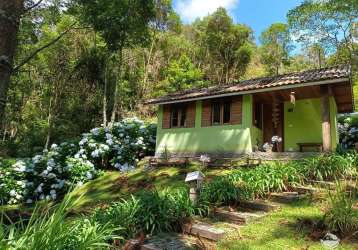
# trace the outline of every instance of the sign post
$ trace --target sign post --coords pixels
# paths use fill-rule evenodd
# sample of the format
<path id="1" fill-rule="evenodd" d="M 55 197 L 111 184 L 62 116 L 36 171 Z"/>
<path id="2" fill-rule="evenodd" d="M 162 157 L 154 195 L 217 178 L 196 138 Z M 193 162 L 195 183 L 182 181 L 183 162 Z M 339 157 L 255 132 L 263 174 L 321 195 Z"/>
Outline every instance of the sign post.
<path id="1" fill-rule="evenodd" d="M 185 183 L 186 182 L 189 184 L 190 190 L 189 196 L 191 201 L 195 204 L 197 201 L 200 189 L 202 185 L 204 178 L 204 174 L 199 171 L 195 171 L 195 172 L 188 173 L 185 179 Z"/>

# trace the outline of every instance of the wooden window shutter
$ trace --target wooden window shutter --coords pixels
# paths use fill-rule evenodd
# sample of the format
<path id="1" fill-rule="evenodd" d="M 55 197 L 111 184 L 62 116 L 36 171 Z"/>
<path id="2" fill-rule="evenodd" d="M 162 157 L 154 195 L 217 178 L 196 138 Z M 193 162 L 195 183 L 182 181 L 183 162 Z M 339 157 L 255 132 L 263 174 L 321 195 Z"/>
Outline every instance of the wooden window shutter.
<path id="1" fill-rule="evenodd" d="M 201 126 L 204 127 L 211 126 L 211 101 L 209 100 L 203 100 L 202 103 L 202 111 L 201 122 Z"/>
<path id="2" fill-rule="evenodd" d="M 168 129 L 170 128 L 171 110 L 170 105 L 163 105 L 163 110 L 162 127 L 164 129 Z"/>
<path id="3" fill-rule="evenodd" d="M 191 128 L 195 127 L 195 123 L 196 109 L 196 103 L 195 101 L 193 102 L 189 102 L 187 105 L 187 116 L 186 127 Z"/>
<path id="4" fill-rule="evenodd" d="M 242 96 L 234 96 L 236 97 L 232 97 L 231 115 L 231 124 L 241 124 L 242 122 Z"/>

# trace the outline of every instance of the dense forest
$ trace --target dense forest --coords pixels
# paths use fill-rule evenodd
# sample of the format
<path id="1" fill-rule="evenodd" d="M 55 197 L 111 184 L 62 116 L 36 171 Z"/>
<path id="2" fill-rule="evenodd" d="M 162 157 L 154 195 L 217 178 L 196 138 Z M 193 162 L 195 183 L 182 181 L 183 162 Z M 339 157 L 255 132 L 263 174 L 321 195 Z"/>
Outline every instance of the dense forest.
<path id="1" fill-rule="evenodd" d="M 358 81 L 358 0 L 307 1 L 287 12 L 287 23 L 274 23 L 261 33 L 257 44 L 251 28 L 232 19 L 224 8 L 219 8 L 213 13 L 190 24 L 183 24 L 172 6 L 171 0 L 36 0 L 0 0 L 0 51 L 0 156 L 25 157 L 56 143 L 77 138 L 84 132 L 101 125 L 106 126 L 127 117 L 137 116 L 145 120 L 155 120 L 155 108 L 144 104 L 147 99 L 189 88 L 231 83 L 244 79 L 279 74 L 340 64 L 351 64 L 353 69 L 353 83 Z"/>

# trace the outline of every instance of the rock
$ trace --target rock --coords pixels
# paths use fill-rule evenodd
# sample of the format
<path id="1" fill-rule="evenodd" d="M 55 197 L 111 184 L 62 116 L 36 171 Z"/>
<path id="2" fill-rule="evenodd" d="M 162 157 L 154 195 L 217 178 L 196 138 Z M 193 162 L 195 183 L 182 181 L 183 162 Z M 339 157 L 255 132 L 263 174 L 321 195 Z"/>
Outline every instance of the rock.
<path id="1" fill-rule="evenodd" d="M 217 241 L 224 237 L 225 233 L 222 229 L 220 229 L 216 228 L 209 224 L 201 222 L 196 222 L 192 224 L 184 224 L 183 229 L 184 233 L 190 234 L 196 236 L 202 237 L 213 241 Z"/>
<path id="2" fill-rule="evenodd" d="M 131 250 L 135 250 L 140 249 L 141 242 L 139 241 L 141 240 L 135 239 L 130 239 L 132 240 L 128 240 L 124 248 L 124 249 Z"/>
<path id="3" fill-rule="evenodd" d="M 218 208 L 216 209 L 215 210 L 215 215 L 229 222 L 231 222 L 237 224 L 246 224 L 258 219 L 259 219 L 265 216 L 267 214 L 261 213 L 242 212 L 234 211 L 228 211 L 227 209 L 223 208 Z"/>
<path id="4" fill-rule="evenodd" d="M 142 245 L 141 250 L 161 250 L 164 248 L 160 248 L 156 246 L 154 245 L 156 244 L 151 243 L 146 244 Z"/>
<path id="5" fill-rule="evenodd" d="M 147 241 L 141 248 L 141 250 L 179 250 L 196 249 L 196 245 L 195 244 L 192 240 L 187 237 L 184 237 L 178 234 L 161 234 L 148 239 Z"/>

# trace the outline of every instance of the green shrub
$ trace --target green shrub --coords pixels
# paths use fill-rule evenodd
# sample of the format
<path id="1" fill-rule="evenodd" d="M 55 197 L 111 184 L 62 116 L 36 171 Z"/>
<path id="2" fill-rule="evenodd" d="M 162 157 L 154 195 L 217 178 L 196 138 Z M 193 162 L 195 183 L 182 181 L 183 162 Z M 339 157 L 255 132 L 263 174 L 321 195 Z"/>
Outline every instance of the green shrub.
<path id="1" fill-rule="evenodd" d="M 51 209 L 37 207 L 28 221 L 22 220 L 16 223 L 10 225 L 0 224 L 0 249 L 36 250 L 41 249 L 61 249 L 65 250 L 92 249 L 108 249 L 108 242 L 114 238 L 113 232 L 117 229 L 109 223 L 101 224 L 97 222 L 86 219 L 80 218 L 71 221 L 67 219 L 68 211 L 72 208 L 73 204 L 70 197 Z"/>
<path id="2" fill-rule="evenodd" d="M 355 143 L 358 141 L 358 115 L 356 114 L 351 114 L 340 117 L 338 120 L 338 125 L 339 139 L 341 147 L 345 149 L 352 149 L 355 147 Z"/>
<path id="3" fill-rule="evenodd" d="M 353 197 L 352 193 L 347 194 L 344 189 L 342 184 L 337 184 L 337 190 L 333 193 L 329 193 L 329 208 L 325 215 L 325 221 L 331 231 L 337 232 L 343 235 L 352 234 L 358 233 L 358 211 L 353 208 Z"/>
<path id="4" fill-rule="evenodd" d="M 357 176 L 357 156 L 354 152 L 350 154 L 341 155 L 339 154 L 323 154 L 318 156 L 303 160 L 301 170 L 306 179 L 319 180 L 333 180 L 343 178 L 351 178 Z"/>
<path id="5" fill-rule="evenodd" d="M 238 200 L 239 196 L 239 191 L 233 182 L 232 182 L 228 179 L 217 177 L 212 180 L 209 184 L 203 186 L 203 187 L 200 194 L 200 199 L 202 203 L 202 201 L 206 201 L 209 203 L 229 203 Z"/>
<path id="6" fill-rule="evenodd" d="M 14 164 L 8 164 L 4 167 L 0 169 L 0 178 L 4 177 L 4 183 L 0 185 L 0 204 L 11 204 L 23 202 L 30 203 L 40 200 L 55 200 L 62 197 L 73 184 L 80 184 L 98 177 L 101 173 L 100 168 L 107 167 L 113 167 L 123 172 L 133 169 L 139 159 L 154 152 L 155 140 L 156 126 L 152 124 L 148 124 L 136 118 L 130 118 L 114 124 L 112 127 L 103 127 L 91 129 L 90 133 L 84 134 L 81 140 L 75 143 L 70 143 L 52 144 L 49 150 L 46 150 L 30 159 L 24 160 L 20 160 Z"/>
<path id="7" fill-rule="evenodd" d="M 134 196 L 127 200 L 123 200 L 117 203 L 113 203 L 110 207 L 104 210 L 102 209 L 97 209 L 92 218 L 93 220 L 102 224 L 105 223 L 110 223 L 119 226 L 124 229 L 117 232 L 124 238 L 130 238 L 135 236 L 140 233 L 147 233 L 151 234 L 161 232 L 176 231 L 180 230 L 181 226 L 185 221 L 185 219 L 189 218 L 195 213 L 195 208 L 189 198 L 188 191 L 186 190 L 180 190 L 176 191 L 164 191 L 160 192 L 156 191 L 144 191 Z"/>
<path id="8" fill-rule="evenodd" d="M 66 162 L 66 171 L 68 176 L 67 181 L 70 183 L 83 183 L 89 180 L 95 179 L 96 178 L 102 174 L 103 174 L 103 171 L 98 171 L 100 170 L 95 169 L 94 164 L 87 160 L 80 159 L 76 158 L 68 158 Z"/>
<path id="9" fill-rule="evenodd" d="M 0 161 L 0 178 L 1 182 L 0 187 L 0 205 L 5 204 L 12 204 L 20 202 L 24 199 L 26 182 L 24 182 L 24 175 L 23 170 L 22 172 L 23 167 L 19 161 L 16 165 L 14 160 L 5 159 Z"/>
<path id="10" fill-rule="evenodd" d="M 277 162 L 271 163 L 263 164 L 253 169 L 236 171 L 228 175 L 215 178 L 210 182 L 204 185 L 203 189 L 200 195 L 200 199 L 209 203 L 218 203 L 227 204 L 236 202 L 240 200 L 252 199 L 253 198 L 266 196 L 269 192 L 277 192 L 287 190 L 292 186 L 302 182 L 302 177 L 299 171 L 299 164 L 294 162 L 285 163 Z"/>

